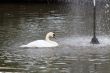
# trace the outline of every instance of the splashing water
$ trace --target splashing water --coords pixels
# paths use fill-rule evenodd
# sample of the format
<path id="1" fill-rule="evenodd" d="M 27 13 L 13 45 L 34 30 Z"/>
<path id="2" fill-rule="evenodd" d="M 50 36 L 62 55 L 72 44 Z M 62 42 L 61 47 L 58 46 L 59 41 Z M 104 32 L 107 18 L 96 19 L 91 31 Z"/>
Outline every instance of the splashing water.
<path id="1" fill-rule="evenodd" d="M 96 6 L 96 1 L 94 0 L 93 1 L 94 6 Z"/>
<path id="2" fill-rule="evenodd" d="M 105 8 L 108 8 L 109 6 L 109 4 L 107 4 L 106 3 Z"/>
<path id="3" fill-rule="evenodd" d="M 90 43 L 91 37 L 89 36 L 84 36 L 80 37 L 81 36 L 77 37 L 73 37 L 63 38 L 62 41 L 63 39 L 62 43 L 70 46 L 74 46 L 79 47 L 83 46 L 84 47 L 96 45 L 94 46 L 99 47 L 109 46 L 110 44 L 110 38 L 106 36 L 98 36 L 98 41 L 99 39 L 100 44 L 97 45 L 93 44 Z"/>

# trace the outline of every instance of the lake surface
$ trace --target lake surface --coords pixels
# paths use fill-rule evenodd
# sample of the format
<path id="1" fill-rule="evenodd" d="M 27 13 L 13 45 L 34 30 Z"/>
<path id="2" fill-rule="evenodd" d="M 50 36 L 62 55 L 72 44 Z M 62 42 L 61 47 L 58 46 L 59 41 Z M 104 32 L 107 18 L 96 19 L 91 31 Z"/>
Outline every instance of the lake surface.
<path id="1" fill-rule="evenodd" d="M 97 37 L 100 43 L 99 45 L 91 44 L 90 42 L 93 35 L 93 8 L 90 1 L 88 4 L 80 4 L 82 5 L 74 4 L 1 4 L 0 7 L 0 69 L 1 73 L 9 72 L 13 73 L 17 72 L 30 73 L 110 73 L 110 33 L 109 16 L 110 12 L 109 11 L 109 6 L 108 8 L 106 3 L 101 6 L 97 6 L 96 10 L 97 16 L 96 22 L 97 24 L 96 29 Z M 35 40 L 44 39 L 47 32 L 49 32 L 52 31 L 56 33 L 56 39 L 51 39 L 59 43 L 59 47 L 49 48 L 20 48 L 19 46 L 23 45 Z"/>

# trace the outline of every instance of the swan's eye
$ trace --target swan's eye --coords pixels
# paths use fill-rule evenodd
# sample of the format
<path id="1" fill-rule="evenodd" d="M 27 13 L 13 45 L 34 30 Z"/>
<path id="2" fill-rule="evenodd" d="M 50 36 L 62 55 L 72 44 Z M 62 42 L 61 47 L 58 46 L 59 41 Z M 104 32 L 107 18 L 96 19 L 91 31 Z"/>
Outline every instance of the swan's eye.
<path id="1" fill-rule="evenodd" d="M 53 34 L 53 37 L 55 37 L 55 34 Z"/>

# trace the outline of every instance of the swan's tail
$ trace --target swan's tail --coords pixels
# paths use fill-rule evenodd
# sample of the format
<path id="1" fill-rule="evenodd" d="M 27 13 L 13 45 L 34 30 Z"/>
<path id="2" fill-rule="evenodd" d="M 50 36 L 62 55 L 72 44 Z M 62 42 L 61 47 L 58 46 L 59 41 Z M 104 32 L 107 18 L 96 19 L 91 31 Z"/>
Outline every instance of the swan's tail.
<path id="1" fill-rule="evenodd" d="M 27 47 L 27 45 L 22 45 L 19 47 Z"/>

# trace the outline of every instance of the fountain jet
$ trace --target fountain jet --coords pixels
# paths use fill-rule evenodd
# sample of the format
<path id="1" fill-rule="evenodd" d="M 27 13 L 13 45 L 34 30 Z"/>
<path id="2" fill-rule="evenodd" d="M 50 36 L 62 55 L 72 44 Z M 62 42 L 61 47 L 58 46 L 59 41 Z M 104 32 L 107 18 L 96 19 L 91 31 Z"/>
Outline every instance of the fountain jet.
<path id="1" fill-rule="evenodd" d="M 93 37 L 91 41 L 92 44 L 99 44 L 99 42 L 97 38 L 96 37 L 96 4 L 95 0 L 93 0 L 94 7 L 93 18 Z"/>
<path id="2" fill-rule="evenodd" d="M 93 1 L 94 6 L 96 6 L 96 1 L 94 0 Z"/>

